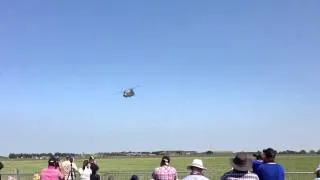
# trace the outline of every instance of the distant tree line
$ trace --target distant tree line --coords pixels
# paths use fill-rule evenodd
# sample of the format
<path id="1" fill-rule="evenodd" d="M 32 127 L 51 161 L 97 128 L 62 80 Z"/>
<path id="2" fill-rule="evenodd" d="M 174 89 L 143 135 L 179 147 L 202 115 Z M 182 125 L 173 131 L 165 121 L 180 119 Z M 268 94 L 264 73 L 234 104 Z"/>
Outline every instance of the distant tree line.
<path id="1" fill-rule="evenodd" d="M 62 153 L 56 152 L 58 153 L 10 153 L 8 157 L 8 158 L 13 159 L 46 159 L 50 157 L 55 157 L 64 158 L 68 156 L 76 157 L 89 156 L 89 155 L 82 154 L 68 153 Z"/>
<path id="2" fill-rule="evenodd" d="M 144 152 L 130 152 L 132 151 L 126 152 L 103 152 L 95 153 L 94 156 L 98 158 L 104 158 L 120 156 L 145 156 L 149 157 L 156 156 L 168 155 L 173 156 L 209 156 L 222 155 L 220 154 L 226 155 L 230 155 L 232 154 L 231 150 L 229 153 L 228 151 L 224 152 L 216 152 L 209 150 L 204 152 L 188 151 L 166 151 Z M 61 159 L 70 156 L 77 158 L 87 158 L 91 155 L 89 154 L 81 153 L 83 154 L 75 153 L 63 153 L 57 152 L 55 153 L 10 153 L 9 156 L 10 159 L 46 159 L 53 156 L 58 157 Z M 282 154 L 298 155 L 301 154 L 320 155 L 320 148 L 318 151 L 312 150 L 308 151 L 304 150 L 296 151 L 292 150 L 280 151 L 277 153 Z M 247 152 L 250 153 L 257 153 L 255 152 Z"/>
<path id="3" fill-rule="evenodd" d="M 295 151 L 293 150 L 280 151 L 279 154 L 320 154 L 320 149 L 316 151 L 315 150 L 311 150 L 307 152 L 306 150 Z"/>
<path id="4" fill-rule="evenodd" d="M 177 156 L 198 155 L 212 155 L 215 153 L 212 151 L 208 151 L 200 153 L 199 153 L 195 151 L 165 151 L 145 152 L 134 152 L 128 151 L 130 152 L 103 152 L 95 153 L 94 156 L 98 158 L 103 158 L 121 156 L 159 156 L 166 155 Z M 50 157 L 58 157 L 61 159 L 70 156 L 77 158 L 87 158 L 91 155 L 90 154 L 86 154 L 82 153 L 83 154 L 71 153 L 63 153 L 58 152 L 54 153 L 10 153 L 9 156 L 10 159 L 46 159 Z"/>

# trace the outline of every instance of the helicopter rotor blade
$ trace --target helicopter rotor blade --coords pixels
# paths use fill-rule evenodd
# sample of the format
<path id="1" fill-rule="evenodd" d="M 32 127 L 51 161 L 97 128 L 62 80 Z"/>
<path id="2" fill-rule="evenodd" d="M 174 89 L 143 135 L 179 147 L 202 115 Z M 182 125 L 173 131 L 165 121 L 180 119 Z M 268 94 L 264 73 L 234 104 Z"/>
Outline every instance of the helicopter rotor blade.
<path id="1" fill-rule="evenodd" d="M 137 86 L 131 88 L 129 89 L 134 89 L 140 87 L 140 85 L 135 85 Z"/>

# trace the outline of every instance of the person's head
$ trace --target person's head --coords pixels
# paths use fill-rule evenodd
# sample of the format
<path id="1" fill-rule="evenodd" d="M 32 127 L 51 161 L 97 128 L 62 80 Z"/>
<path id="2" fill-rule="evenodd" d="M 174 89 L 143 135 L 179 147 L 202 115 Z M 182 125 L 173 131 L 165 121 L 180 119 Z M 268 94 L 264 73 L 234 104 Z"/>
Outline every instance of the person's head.
<path id="1" fill-rule="evenodd" d="M 0 164 L 0 171 L 4 166 L 2 162 L 1 161 Z"/>
<path id="2" fill-rule="evenodd" d="M 186 168 L 192 172 L 190 173 L 192 173 L 196 172 L 201 173 L 205 170 L 206 170 L 206 169 L 203 164 L 202 160 L 198 159 L 194 159 L 191 164 Z"/>
<path id="3" fill-rule="evenodd" d="M 88 167 L 89 161 L 88 160 L 84 160 L 83 164 L 83 168 L 81 169 L 85 169 L 85 167 Z"/>
<path id="4" fill-rule="evenodd" d="M 275 150 L 271 148 L 266 148 L 268 149 L 264 149 L 262 154 L 262 158 L 264 162 L 268 163 L 269 162 L 274 162 L 277 154 L 277 150 L 276 152 Z"/>
<path id="5" fill-rule="evenodd" d="M 70 163 L 73 163 L 74 161 L 74 157 L 71 157 L 70 155 L 69 159 Z"/>
<path id="6" fill-rule="evenodd" d="M 230 160 L 230 163 L 234 170 L 244 172 L 248 172 L 250 169 L 252 165 L 252 159 L 249 158 L 247 154 L 248 153 L 242 152 L 240 152 L 236 154 L 235 157 Z"/>
<path id="7" fill-rule="evenodd" d="M 56 167 L 58 163 L 57 159 L 53 157 L 51 157 L 48 161 L 48 166 L 51 167 Z"/>
<path id="8" fill-rule="evenodd" d="M 61 160 L 59 156 L 54 156 L 54 157 L 58 163 L 59 162 L 61 161 Z"/>
<path id="9" fill-rule="evenodd" d="M 89 159 L 89 163 L 94 163 L 94 156 L 90 156 Z"/>
<path id="10" fill-rule="evenodd" d="M 170 157 L 168 156 L 163 156 L 160 163 L 160 166 L 166 166 L 164 165 L 168 166 L 170 163 Z"/>
<path id="11" fill-rule="evenodd" d="M 129 179 L 132 180 L 139 180 L 139 177 L 136 175 L 131 175 L 133 176 Z"/>
<path id="12" fill-rule="evenodd" d="M 319 164 L 315 171 L 316 177 L 320 177 L 320 164 Z"/>

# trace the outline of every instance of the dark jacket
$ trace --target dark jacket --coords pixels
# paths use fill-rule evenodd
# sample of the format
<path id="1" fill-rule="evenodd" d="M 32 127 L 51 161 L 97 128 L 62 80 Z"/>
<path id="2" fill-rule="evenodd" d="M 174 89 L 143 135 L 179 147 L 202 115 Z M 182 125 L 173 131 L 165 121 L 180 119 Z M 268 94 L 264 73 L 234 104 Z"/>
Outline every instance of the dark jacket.
<path id="1" fill-rule="evenodd" d="M 90 177 L 90 180 L 100 180 L 100 176 L 101 175 L 97 174 L 98 169 L 99 171 L 99 166 L 97 164 L 93 163 L 90 165 L 90 166 L 92 173 Z"/>

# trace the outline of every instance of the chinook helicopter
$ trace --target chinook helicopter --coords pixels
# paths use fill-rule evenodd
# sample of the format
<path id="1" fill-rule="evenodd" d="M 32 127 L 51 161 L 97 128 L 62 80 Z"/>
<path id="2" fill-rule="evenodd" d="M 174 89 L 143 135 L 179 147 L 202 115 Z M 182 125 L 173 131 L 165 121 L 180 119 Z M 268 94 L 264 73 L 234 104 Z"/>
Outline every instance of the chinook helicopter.
<path id="1" fill-rule="evenodd" d="M 135 96 L 135 94 L 134 90 L 136 87 L 132 88 L 126 89 L 123 91 L 123 97 L 125 97 L 126 98 Z"/>

